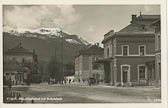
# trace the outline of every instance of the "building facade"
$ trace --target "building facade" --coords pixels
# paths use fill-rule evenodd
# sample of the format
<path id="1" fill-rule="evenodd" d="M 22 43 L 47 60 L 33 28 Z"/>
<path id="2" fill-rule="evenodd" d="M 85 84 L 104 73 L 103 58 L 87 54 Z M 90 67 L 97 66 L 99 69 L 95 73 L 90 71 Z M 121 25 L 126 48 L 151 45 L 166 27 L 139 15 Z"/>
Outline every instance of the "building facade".
<path id="1" fill-rule="evenodd" d="M 154 26 L 155 28 L 155 72 L 156 76 L 155 74 L 156 78 L 156 84 L 154 84 L 158 87 L 161 86 L 161 31 L 160 33 L 161 29 L 160 24 L 160 19 L 151 24 L 151 26 Z"/>
<path id="2" fill-rule="evenodd" d="M 24 48 L 23 48 L 21 43 L 18 44 L 18 45 L 12 48 L 7 50 L 8 51 L 4 51 L 4 61 L 3 59 L 4 65 L 3 70 L 4 81 L 8 81 L 9 79 L 10 78 L 13 84 L 23 84 L 28 83 L 26 84 L 33 82 L 38 78 L 39 80 L 38 65 L 38 61 L 37 56 L 34 49 L 32 52 Z"/>
<path id="3" fill-rule="evenodd" d="M 161 17 L 158 15 L 141 15 L 140 13 L 140 16 L 132 15 L 132 20 L 130 24 L 124 28 L 117 32 L 115 32 L 112 30 L 108 32 L 108 33 L 104 35 L 104 39 L 102 42 L 104 45 L 104 54 L 105 58 L 101 60 L 98 60 L 99 63 L 103 63 L 104 65 L 105 77 L 105 82 L 111 84 L 109 85 L 121 86 L 125 86 L 146 85 L 154 85 L 155 79 L 155 36 L 153 28 L 150 27 L 150 24 L 155 21 L 159 19 Z"/>
<path id="4" fill-rule="evenodd" d="M 104 70 L 103 65 L 95 62 L 96 60 L 104 58 L 103 57 L 103 48 L 99 47 L 99 45 L 98 44 L 90 46 L 86 49 L 82 50 L 79 52 L 78 56 L 76 56 L 75 61 L 75 80 L 78 81 L 86 81 L 91 77 L 95 78 L 98 81 L 102 81 L 104 78 Z"/>

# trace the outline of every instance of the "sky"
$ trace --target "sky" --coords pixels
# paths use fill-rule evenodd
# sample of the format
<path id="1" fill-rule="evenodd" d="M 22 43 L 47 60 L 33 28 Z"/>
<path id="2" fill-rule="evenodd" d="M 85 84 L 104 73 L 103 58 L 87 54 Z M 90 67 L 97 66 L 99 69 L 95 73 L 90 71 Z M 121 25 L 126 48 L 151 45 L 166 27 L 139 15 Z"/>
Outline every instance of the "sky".
<path id="1" fill-rule="evenodd" d="M 141 10 L 141 14 L 160 14 L 160 6 L 158 5 L 19 5 L 6 5 L 4 6 L 3 7 L 3 23 L 4 31 L 15 28 L 15 29 L 19 28 L 26 29 L 34 29 L 42 27 L 53 28 L 60 28 L 64 31 L 71 34 L 75 34 L 81 37 L 90 43 L 91 43 L 93 44 L 99 42 L 100 44 L 104 37 L 104 34 L 111 30 L 118 31 L 126 26 L 130 23 L 132 14 L 137 14 L 138 17 Z"/>

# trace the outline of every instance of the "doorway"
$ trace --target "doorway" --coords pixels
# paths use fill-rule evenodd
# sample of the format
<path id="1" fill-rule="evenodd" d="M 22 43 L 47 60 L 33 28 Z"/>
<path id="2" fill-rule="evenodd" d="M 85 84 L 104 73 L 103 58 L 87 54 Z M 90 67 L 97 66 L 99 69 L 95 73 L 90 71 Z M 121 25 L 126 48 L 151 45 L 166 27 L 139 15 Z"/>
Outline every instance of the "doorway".
<path id="1" fill-rule="evenodd" d="M 123 85 L 130 82 L 130 65 L 121 65 L 121 81 L 122 85 Z"/>

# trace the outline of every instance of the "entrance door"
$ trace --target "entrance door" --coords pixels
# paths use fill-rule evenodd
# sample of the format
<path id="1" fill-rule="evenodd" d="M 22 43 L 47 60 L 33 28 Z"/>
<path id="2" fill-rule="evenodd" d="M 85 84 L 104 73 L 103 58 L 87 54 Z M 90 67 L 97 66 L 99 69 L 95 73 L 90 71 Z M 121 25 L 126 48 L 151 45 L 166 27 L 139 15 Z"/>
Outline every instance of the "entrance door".
<path id="1" fill-rule="evenodd" d="M 125 65 L 127 66 L 122 66 L 121 77 L 121 82 L 124 83 L 128 83 L 129 81 L 129 75 L 128 77 L 129 71 L 129 66 Z"/>
<path id="2" fill-rule="evenodd" d="M 127 83 L 128 81 L 128 72 L 127 71 L 123 71 L 123 83 Z"/>
<path id="3" fill-rule="evenodd" d="M 105 83 L 109 83 L 110 81 L 110 74 L 111 70 L 110 67 L 110 63 L 106 63 L 104 64 L 105 76 Z"/>

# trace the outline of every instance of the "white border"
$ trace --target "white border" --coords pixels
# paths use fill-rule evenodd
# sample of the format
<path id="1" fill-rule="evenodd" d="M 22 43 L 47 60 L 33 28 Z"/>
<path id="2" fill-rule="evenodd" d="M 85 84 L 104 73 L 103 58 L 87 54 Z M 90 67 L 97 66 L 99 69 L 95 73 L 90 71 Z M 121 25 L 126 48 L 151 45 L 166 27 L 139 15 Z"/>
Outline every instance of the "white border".
<path id="1" fill-rule="evenodd" d="M 167 108 L 168 101 L 167 100 L 167 76 L 167 48 L 168 50 L 167 45 L 168 45 L 166 42 L 168 41 L 166 32 L 166 0 L 2 0 L 0 2 L 1 3 L 0 8 L 0 14 L 1 12 L 0 21 L 1 26 L 0 28 L 1 34 L 0 41 L 1 45 L 0 52 L 2 52 L 2 39 L 3 41 L 2 34 L 2 4 L 16 4 L 21 5 L 25 4 L 28 5 L 35 4 L 33 5 L 44 4 L 87 4 L 118 4 L 122 5 L 126 4 L 130 4 L 134 5 L 135 3 L 136 5 L 143 4 L 141 5 L 148 4 L 146 5 L 153 4 L 160 4 L 161 8 L 161 28 L 162 26 L 161 33 L 161 49 L 163 49 L 161 52 L 161 62 L 162 60 L 161 70 L 165 70 L 163 71 L 162 72 L 162 77 L 161 81 L 162 87 L 161 92 L 162 90 L 162 104 L 158 103 L 152 104 L 154 103 L 140 104 L 123 104 L 125 103 L 119 104 L 115 104 L 117 103 L 111 104 L 68 104 L 3 104 L 2 101 L 2 97 L 0 100 L 1 104 L 0 107 L 3 108 L 20 108 L 27 107 L 27 108 L 31 107 L 35 107 L 48 108 L 46 107 L 61 108 L 72 107 L 76 108 L 80 107 L 87 108 L 92 108 L 94 107 L 99 108 L 110 107 L 119 108 L 123 108 L 127 107 L 132 108 L 136 107 L 139 108 L 145 107 L 152 108 Z M 2 63 L 3 59 L 2 57 L 2 53 L 0 53 L 1 60 L 0 61 L 0 70 L 1 68 L 0 77 L 0 85 L 1 83 L 0 92 L 0 96 L 4 95 L 2 93 Z"/>

